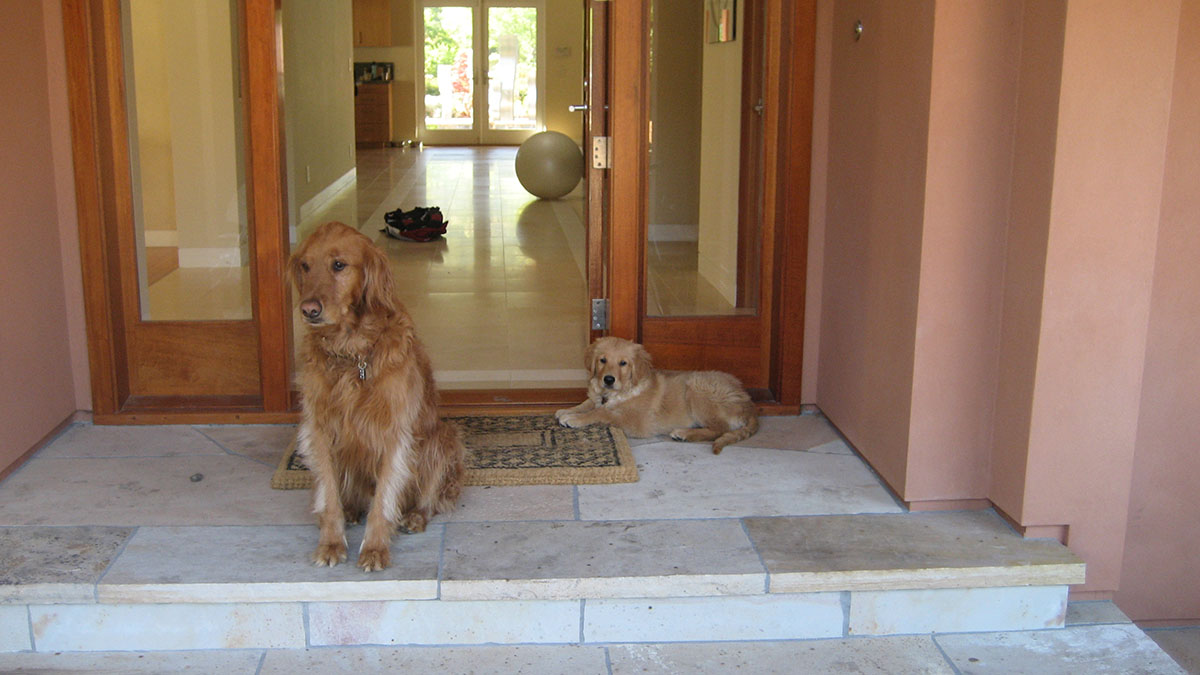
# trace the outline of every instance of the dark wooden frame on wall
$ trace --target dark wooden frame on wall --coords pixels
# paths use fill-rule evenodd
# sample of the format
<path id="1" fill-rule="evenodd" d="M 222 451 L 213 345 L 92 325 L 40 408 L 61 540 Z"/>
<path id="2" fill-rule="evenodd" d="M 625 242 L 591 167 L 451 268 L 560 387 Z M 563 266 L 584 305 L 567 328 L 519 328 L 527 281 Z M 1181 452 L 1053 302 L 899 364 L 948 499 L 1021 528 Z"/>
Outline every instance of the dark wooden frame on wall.
<path id="1" fill-rule="evenodd" d="M 210 354 L 227 355 L 231 362 L 220 365 L 227 370 L 212 377 L 219 383 L 233 383 L 234 395 L 171 395 L 138 393 L 133 374 L 153 358 L 169 372 L 172 360 L 186 361 L 188 354 L 172 353 L 171 346 L 184 343 L 196 325 L 183 322 L 144 323 L 128 319 L 136 306 L 136 272 L 129 270 L 132 243 L 126 229 L 132 208 L 128 169 L 128 132 L 124 124 L 124 92 L 119 0 L 62 0 L 81 256 L 94 420 L 103 423 L 291 421 L 295 419 L 290 381 L 290 340 L 285 313 L 288 303 L 282 272 L 287 250 L 282 162 L 280 74 L 277 58 L 278 0 L 255 0 L 239 3 L 243 42 L 243 87 L 249 92 L 247 108 L 249 238 L 251 242 L 253 321 L 204 322 L 205 338 L 218 334 L 218 341 L 201 340 Z"/>
<path id="2" fill-rule="evenodd" d="M 748 27 L 762 32 L 755 36 L 764 41 L 766 58 L 763 64 L 762 194 L 760 215 L 763 233 L 760 315 L 707 318 L 701 323 L 685 318 L 645 318 L 646 223 L 649 77 L 646 67 L 648 21 L 647 2 L 614 3 L 612 10 L 613 34 L 621 36 L 621 47 L 611 54 L 613 163 L 610 202 L 612 224 L 609 269 L 612 334 L 645 342 L 668 367 L 703 357 L 722 369 L 755 373 L 767 382 L 768 389 L 755 392 L 765 406 L 783 412 L 799 411 L 803 347 L 813 100 L 816 1 L 763 0 L 763 25 Z"/>

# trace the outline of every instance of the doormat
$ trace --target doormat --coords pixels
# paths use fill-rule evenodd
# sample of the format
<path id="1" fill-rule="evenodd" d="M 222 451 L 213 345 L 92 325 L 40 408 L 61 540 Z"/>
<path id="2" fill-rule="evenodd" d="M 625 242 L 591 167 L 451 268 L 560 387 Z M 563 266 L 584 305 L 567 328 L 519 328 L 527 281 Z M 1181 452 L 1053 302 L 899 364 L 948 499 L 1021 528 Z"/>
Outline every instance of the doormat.
<path id="1" fill-rule="evenodd" d="M 621 430 L 604 425 L 593 425 L 578 429 L 562 427 L 552 415 L 477 415 L 445 418 L 458 426 L 466 447 L 464 484 L 494 486 L 553 484 L 601 484 L 638 482 L 638 473 L 627 438 Z M 277 489 L 305 489 L 311 487 L 312 475 L 297 455 L 294 440 L 281 459 L 272 478 L 271 487 Z"/>

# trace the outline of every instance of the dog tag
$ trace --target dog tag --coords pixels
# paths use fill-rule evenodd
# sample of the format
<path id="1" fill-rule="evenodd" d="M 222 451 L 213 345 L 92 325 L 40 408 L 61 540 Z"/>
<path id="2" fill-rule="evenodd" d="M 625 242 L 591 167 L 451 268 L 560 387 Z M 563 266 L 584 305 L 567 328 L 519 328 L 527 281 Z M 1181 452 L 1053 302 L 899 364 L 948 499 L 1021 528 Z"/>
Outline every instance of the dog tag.
<path id="1" fill-rule="evenodd" d="M 358 377 L 360 381 L 365 381 L 366 377 L 367 363 L 364 359 L 363 361 L 359 361 L 357 365 L 359 373 Z"/>

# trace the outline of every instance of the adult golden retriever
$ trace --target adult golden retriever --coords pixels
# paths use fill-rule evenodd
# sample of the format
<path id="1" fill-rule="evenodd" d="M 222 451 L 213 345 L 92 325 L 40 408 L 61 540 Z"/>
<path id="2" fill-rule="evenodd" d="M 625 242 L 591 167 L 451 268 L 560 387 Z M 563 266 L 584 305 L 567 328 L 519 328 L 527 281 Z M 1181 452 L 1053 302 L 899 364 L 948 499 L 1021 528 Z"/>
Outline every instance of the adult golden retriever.
<path id="1" fill-rule="evenodd" d="M 298 293 L 300 314 L 308 329 L 300 353 L 299 389 L 302 396 L 302 415 L 297 438 L 298 452 L 313 473 L 313 509 L 319 522 L 319 544 L 312 557 L 318 566 L 334 566 L 348 557 L 344 523 L 367 515 L 365 532 L 357 563 L 365 571 L 377 571 L 390 566 L 390 538 L 396 525 L 409 532 L 422 532 L 432 515 L 454 508 L 461 489 L 464 449 L 456 428 L 438 418 L 436 391 L 429 359 L 415 332 L 412 320 L 396 297 L 386 254 L 367 237 L 345 224 L 333 222 L 321 226 L 293 253 L 288 269 Z"/>
<path id="2" fill-rule="evenodd" d="M 588 349 L 585 360 L 591 374 L 588 386 L 588 398 L 576 407 L 556 411 L 556 417 L 562 426 L 581 427 L 600 422 L 617 426 L 631 436 L 644 437 L 667 434 L 675 440 L 693 442 L 712 442 L 713 454 L 719 454 L 725 446 L 748 438 L 758 431 L 757 409 L 740 383 L 733 375 L 714 371 L 678 371 L 654 370 L 649 354 L 642 345 L 615 336 L 597 339 Z"/>

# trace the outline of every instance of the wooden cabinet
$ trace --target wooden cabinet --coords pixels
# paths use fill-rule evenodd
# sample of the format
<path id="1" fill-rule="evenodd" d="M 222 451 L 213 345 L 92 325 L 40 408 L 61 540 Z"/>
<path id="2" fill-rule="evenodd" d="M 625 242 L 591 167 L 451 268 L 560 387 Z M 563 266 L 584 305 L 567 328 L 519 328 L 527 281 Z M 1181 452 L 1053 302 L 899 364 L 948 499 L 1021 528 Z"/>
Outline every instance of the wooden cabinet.
<path id="1" fill-rule="evenodd" d="M 385 145 L 392 140 L 392 83 L 364 83 L 356 85 L 357 91 L 355 99 L 355 136 L 357 145 Z"/>
<path id="2" fill-rule="evenodd" d="M 353 0 L 352 9 L 352 19 L 354 35 L 353 40 L 353 46 L 357 47 L 368 46 L 392 46 L 390 0 Z"/>

